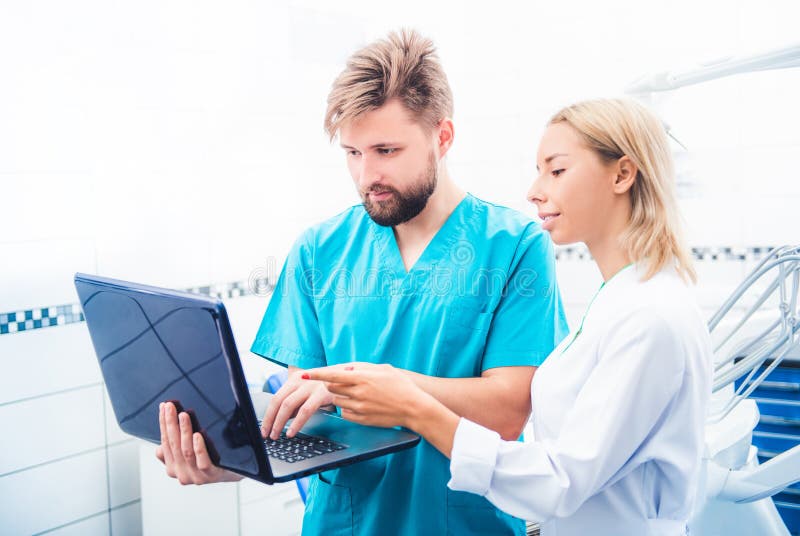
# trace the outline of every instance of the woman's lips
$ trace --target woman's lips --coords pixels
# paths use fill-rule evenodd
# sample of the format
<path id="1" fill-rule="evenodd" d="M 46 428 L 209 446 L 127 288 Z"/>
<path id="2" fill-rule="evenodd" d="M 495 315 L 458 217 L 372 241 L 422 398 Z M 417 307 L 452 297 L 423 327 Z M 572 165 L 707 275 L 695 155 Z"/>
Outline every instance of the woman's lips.
<path id="1" fill-rule="evenodd" d="M 551 230 L 556 221 L 560 215 L 560 213 L 550 213 L 546 214 L 541 214 L 539 215 L 543 222 L 541 227 L 545 230 Z"/>

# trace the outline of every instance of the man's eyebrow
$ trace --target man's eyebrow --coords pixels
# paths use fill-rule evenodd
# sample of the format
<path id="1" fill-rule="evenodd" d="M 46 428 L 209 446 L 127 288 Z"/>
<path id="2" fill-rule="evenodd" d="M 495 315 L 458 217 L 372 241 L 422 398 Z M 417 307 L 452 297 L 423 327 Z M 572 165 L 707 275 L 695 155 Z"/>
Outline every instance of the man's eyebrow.
<path id="1" fill-rule="evenodd" d="M 377 149 L 389 147 L 396 147 L 400 145 L 398 142 L 382 142 L 371 145 L 370 148 L 375 149 Z"/>
<path id="2" fill-rule="evenodd" d="M 370 149 L 377 149 L 391 147 L 397 147 L 401 144 L 398 142 L 380 142 L 369 146 Z M 346 149 L 357 150 L 353 147 L 349 146 L 345 144 L 339 144 L 342 148 Z"/>
<path id="3" fill-rule="evenodd" d="M 547 164 L 551 162 L 554 159 L 561 156 L 568 156 L 568 154 L 566 153 L 554 153 L 544 159 L 544 163 Z M 539 170 L 539 167 L 537 163 L 536 169 Z"/>

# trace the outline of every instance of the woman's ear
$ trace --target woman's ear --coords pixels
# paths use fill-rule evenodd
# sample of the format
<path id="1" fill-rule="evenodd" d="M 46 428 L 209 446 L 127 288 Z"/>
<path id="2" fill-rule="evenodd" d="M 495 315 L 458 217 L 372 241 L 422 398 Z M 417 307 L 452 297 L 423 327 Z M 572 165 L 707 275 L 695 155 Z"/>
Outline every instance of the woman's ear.
<path id="1" fill-rule="evenodd" d="M 623 194 L 628 192 L 633 185 L 638 174 L 638 168 L 634 162 L 627 156 L 622 156 L 617 162 L 617 174 L 613 188 L 615 194 Z"/>

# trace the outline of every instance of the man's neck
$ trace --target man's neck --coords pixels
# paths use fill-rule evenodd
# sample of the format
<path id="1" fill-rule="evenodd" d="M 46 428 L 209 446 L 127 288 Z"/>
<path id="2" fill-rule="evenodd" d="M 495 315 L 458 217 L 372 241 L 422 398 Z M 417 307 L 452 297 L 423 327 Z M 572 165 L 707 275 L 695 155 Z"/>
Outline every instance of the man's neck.
<path id="1" fill-rule="evenodd" d="M 422 212 L 412 219 L 393 228 L 398 244 L 405 244 L 413 247 L 421 242 L 427 244 L 438 231 L 467 194 L 453 182 L 445 170 L 442 170 L 436 190 L 431 196 Z"/>

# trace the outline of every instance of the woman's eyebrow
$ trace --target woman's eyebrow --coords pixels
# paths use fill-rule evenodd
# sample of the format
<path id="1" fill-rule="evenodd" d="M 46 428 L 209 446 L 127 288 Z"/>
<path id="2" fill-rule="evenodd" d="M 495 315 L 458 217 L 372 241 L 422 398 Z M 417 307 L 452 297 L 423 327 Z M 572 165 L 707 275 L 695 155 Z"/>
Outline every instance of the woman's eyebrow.
<path id="1" fill-rule="evenodd" d="M 561 156 L 568 156 L 568 154 L 566 153 L 554 153 L 544 159 L 544 164 L 548 164 L 554 159 Z M 539 167 L 537 163 L 536 169 L 539 171 Z"/>

